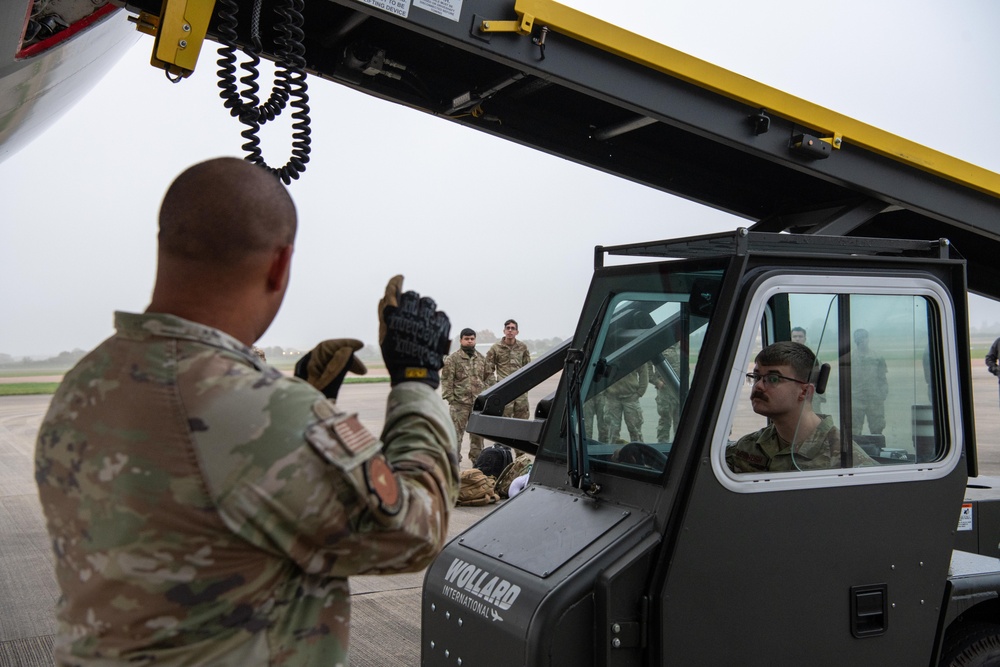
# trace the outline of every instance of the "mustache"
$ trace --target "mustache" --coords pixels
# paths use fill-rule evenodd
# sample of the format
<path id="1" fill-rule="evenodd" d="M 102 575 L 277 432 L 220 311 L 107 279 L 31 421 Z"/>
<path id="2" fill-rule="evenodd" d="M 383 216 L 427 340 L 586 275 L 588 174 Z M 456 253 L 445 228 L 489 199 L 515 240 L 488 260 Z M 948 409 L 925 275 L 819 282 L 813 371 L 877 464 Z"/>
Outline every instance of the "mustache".
<path id="1" fill-rule="evenodd" d="M 751 400 L 758 399 L 763 400 L 767 400 L 765 394 L 762 392 L 758 391 L 754 391 L 751 395 Z"/>

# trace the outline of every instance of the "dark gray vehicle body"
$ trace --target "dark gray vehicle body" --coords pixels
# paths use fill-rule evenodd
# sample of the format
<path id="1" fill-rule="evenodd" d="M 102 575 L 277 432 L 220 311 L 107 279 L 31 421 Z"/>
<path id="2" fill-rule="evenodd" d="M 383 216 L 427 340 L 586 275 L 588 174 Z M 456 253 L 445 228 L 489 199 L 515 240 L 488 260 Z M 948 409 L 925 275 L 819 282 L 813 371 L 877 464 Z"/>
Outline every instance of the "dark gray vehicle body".
<path id="1" fill-rule="evenodd" d="M 426 574 L 422 636 L 424 664 L 527 665 L 636 665 L 659 664 L 835 665 L 934 664 L 949 625 L 982 614 L 996 622 L 997 560 L 958 557 L 951 574 L 955 546 L 995 555 L 1000 527 L 996 491 L 977 489 L 975 532 L 956 532 L 974 450 L 971 412 L 962 395 L 969 395 L 968 354 L 965 305 L 965 265 L 940 244 L 813 237 L 810 244 L 796 246 L 773 234 L 741 233 L 662 244 L 658 254 L 690 256 L 698 251 L 719 252 L 714 265 L 724 267 L 711 316 L 664 471 L 649 477 L 592 459 L 588 482 L 575 486 L 565 420 L 570 369 L 565 369 L 561 386 L 533 422 L 542 434 L 536 444 L 503 435 L 503 418 L 477 414 L 469 424 L 489 437 L 538 452 L 528 489 L 453 541 Z M 936 355 L 936 452 L 937 469 L 925 471 L 918 458 L 863 481 L 857 469 L 832 480 L 764 492 L 733 491 L 712 463 L 719 451 L 717 425 L 725 422 L 739 340 L 746 337 L 756 289 L 767 281 L 857 273 L 872 290 L 883 280 L 928 280 L 942 287 L 954 316 L 937 315 L 936 345 L 956 356 Z M 585 349 L 608 294 L 660 289 L 665 275 L 713 262 L 708 258 L 597 269 L 571 349 Z M 496 577 L 521 591 L 504 610 L 480 591 Z M 505 389 L 514 396 L 526 389 L 530 366 Z M 770 329 L 784 340 L 791 322 Z M 489 393 L 481 398 L 478 409 L 498 403 Z"/>

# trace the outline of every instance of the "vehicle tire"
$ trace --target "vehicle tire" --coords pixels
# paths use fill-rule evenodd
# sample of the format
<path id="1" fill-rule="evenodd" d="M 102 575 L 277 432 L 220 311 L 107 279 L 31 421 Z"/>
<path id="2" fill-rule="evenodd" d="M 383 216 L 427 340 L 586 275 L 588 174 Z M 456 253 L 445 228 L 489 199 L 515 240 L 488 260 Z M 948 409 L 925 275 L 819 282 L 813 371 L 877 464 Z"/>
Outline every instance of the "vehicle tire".
<path id="1" fill-rule="evenodd" d="M 946 637 L 941 659 L 939 663 L 939 667 L 1000 667 L 1000 625 L 982 622 L 983 623 L 973 623 L 950 632 Z"/>

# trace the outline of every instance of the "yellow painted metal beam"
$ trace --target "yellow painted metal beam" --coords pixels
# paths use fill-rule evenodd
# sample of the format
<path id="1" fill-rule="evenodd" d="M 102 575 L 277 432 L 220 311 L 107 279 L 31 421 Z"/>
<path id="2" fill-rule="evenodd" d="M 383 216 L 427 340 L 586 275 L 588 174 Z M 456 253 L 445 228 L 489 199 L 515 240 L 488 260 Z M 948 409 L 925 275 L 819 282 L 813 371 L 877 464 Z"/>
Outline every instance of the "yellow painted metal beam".
<path id="1" fill-rule="evenodd" d="M 156 66 L 164 68 L 172 74 L 186 77 L 194 71 L 201 48 L 204 42 L 216 0 L 166 0 L 163 5 L 151 62 Z"/>
<path id="2" fill-rule="evenodd" d="M 480 30 L 487 33 L 494 32 L 515 32 L 524 35 L 530 35 L 533 29 L 533 17 L 526 14 L 522 14 L 520 20 L 483 20 L 480 25 Z"/>
<path id="3" fill-rule="evenodd" d="M 551 0 L 515 0 L 515 11 L 519 17 L 529 17 L 535 26 L 544 27 L 582 42 L 693 84 L 802 125 L 819 133 L 835 148 L 841 147 L 837 140 L 863 147 L 874 152 L 1000 198 L 1000 174 L 985 169 L 848 117 L 666 46 Z"/>

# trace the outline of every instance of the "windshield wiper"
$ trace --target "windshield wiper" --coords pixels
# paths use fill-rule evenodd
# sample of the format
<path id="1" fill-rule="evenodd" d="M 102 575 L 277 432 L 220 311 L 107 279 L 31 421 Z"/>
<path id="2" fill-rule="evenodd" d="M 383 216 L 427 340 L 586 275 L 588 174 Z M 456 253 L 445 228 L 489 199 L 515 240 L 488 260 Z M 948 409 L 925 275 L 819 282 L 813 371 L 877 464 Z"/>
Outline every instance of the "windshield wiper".
<path id="1" fill-rule="evenodd" d="M 564 375 L 567 379 L 567 399 L 563 415 L 566 440 L 568 473 L 573 487 L 582 489 L 587 495 L 596 495 L 601 488 L 591 480 L 589 472 L 589 460 L 584 443 L 585 429 L 582 390 L 583 379 L 586 373 L 588 360 L 592 358 L 597 338 L 596 333 L 604 318 L 613 294 L 608 294 L 602 304 L 580 349 L 572 348 L 567 352 Z"/>

